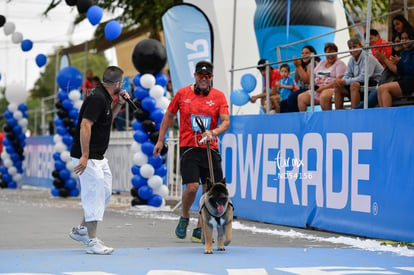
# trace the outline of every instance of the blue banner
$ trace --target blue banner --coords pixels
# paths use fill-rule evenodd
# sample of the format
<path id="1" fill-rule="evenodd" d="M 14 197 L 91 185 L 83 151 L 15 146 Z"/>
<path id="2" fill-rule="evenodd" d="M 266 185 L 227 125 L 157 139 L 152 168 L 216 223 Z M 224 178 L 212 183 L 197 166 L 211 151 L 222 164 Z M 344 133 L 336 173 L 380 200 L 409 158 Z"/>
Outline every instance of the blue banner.
<path id="1" fill-rule="evenodd" d="M 211 25 L 204 13 L 194 5 L 188 4 L 180 4 L 171 7 L 163 14 L 162 18 L 169 70 L 174 94 L 182 87 L 194 83 L 194 76 L 195 66 L 198 61 L 204 60 L 213 61 L 213 35 Z"/>
<path id="2" fill-rule="evenodd" d="M 414 209 L 414 180 L 411 174 L 414 169 L 414 145 L 412 141 L 414 108 L 410 107 L 307 113 L 294 113 L 273 115 L 231 116 L 231 129 L 221 137 L 221 150 L 224 170 L 229 191 L 235 207 L 235 216 L 277 224 L 281 224 L 300 227 L 313 227 L 331 231 L 371 237 L 414 242 L 414 220 L 411 215 Z"/>

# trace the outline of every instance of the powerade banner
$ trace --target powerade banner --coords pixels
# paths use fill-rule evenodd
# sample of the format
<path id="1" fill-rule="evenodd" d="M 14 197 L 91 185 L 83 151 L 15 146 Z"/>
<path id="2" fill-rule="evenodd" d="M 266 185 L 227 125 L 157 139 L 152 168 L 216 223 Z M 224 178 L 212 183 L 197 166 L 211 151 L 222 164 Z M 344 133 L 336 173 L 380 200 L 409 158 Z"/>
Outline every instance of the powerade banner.
<path id="1" fill-rule="evenodd" d="M 162 19 L 170 75 L 174 94 L 182 87 L 194 83 L 194 76 L 195 64 L 199 61 L 204 60 L 213 61 L 213 35 L 211 25 L 204 13 L 194 5 L 188 4 L 180 4 L 171 7 L 163 14 Z"/>
<path id="2" fill-rule="evenodd" d="M 413 125 L 414 107 L 401 107 L 361 110 L 351 110 L 309 113 L 295 113 L 272 115 L 231 116 L 231 129 L 221 136 L 221 151 L 224 170 L 229 192 L 233 202 L 236 216 L 266 222 L 301 227 L 313 227 L 335 232 L 339 232 L 364 236 L 414 242 L 414 220 L 412 216 L 414 209 L 414 158 Z"/>
<path id="3" fill-rule="evenodd" d="M 254 17 L 254 25 L 257 42 L 261 58 L 265 58 L 272 62 L 278 61 L 275 47 L 334 31 L 336 28 L 336 16 L 333 0 L 309 0 L 305 1 L 301 0 L 256 0 L 257 6 Z M 334 41 L 334 34 L 330 34 L 311 41 L 304 42 L 290 47 L 281 49 L 281 60 L 292 59 L 294 55 L 299 56 L 301 52 L 302 47 L 309 44 L 313 46 L 319 54 L 324 52 L 324 45 L 325 43 Z"/>

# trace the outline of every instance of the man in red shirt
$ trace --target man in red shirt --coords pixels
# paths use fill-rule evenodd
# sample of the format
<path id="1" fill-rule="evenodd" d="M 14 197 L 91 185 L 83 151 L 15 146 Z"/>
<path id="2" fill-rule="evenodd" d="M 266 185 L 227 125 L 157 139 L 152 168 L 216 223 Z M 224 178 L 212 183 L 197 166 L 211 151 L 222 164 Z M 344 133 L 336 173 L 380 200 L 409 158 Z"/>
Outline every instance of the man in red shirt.
<path id="1" fill-rule="evenodd" d="M 373 29 L 370 30 L 370 34 L 369 45 L 371 46 L 375 46 L 386 45 L 390 44 L 390 42 L 382 40 L 377 30 Z M 392 48 L 391 46 L 389 47 L 384 47 L 376 48 L 372 48 L 372 53 L 374 57 L 377 57 L 376 53 L 379 52 L 384 53 L 387 59 L 388 59 L 391 57 L 392 53 Z M 385 66 L 382 62 L 383 67 L 385 67 Z M 381 62 L 378 58 L 377 59 Z"/>
<path id="2" fill-rule="evenodd" d="M 153 153 L 155 157 L 160 154 L 164 144 L 164 137 L 173 120 L 177 112 L 180 111 L 179 120 L 180 124 L 179 137 L 182 184 L 186 185 L 182 195 L 182 215 L 176 228 L 175 233 L 178 238 L 183 239 L 186 237 L 186 233 L 189 220 L 189 210 L 194 201 L 201 181 L 203 194 L 205 193 L 207 180 L 209 173 L 206 144 L 199 141 L 205 136 L 210 143 L 214 173 L 214 179 L 218 181 L 224 178 L 221 165 L 221 157 L 218 149 L 217 136 L 229 129 L 230 125 L 230 120 L 228 106 L 224 93 L 212 87 L 213 71 L 213 64 L 207 61 L 201 61 L 196 64 L 194 76 L 195 83 L 179 89 L 170 103 L 161 123 L 158 140 L 154 147 Z M 199 219 L 197 227 L 193 230 L 192 241 L 197 242 L 201 242 L 201 228 Z M 202 133 L 195 120 L 198 115 L 201 118 L 205 127 L 206 131 Z"/>
<path id="3" fill-rule="evenodd" d="M 264 65 L 268 62 L 264 59 L 260 59 L 258 63 L 258 67 L 257 67 L 264 79 L 264 88 L 263 92 L 250 98 L 250 102 L 255 103 L 257 99 L 261 99 L 261 104 L 265 113 L 267 113 L 266 110 L 266 67 L 268 66 L 269 70 L 269 79 L 270 77 L 269 85 L 269 89 L 271 89 L 269 96 L 273 96 L 277 94 L 277 84 L 281 79 L 282 78 L 280 72 L 277 68 L 273 68 L 269 65 Z M 273 109 L 271 103 L 270 105 L 270 109 Z"/>

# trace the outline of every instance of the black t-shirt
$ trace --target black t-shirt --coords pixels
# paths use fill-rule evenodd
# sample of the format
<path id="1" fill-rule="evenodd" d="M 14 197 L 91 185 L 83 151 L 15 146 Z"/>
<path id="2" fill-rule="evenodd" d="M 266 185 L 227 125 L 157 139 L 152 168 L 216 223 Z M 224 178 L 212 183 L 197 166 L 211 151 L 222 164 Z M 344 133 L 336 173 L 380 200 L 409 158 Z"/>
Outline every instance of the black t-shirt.
<path id="1" fill-rule="evenodd" d="M 82 119 L 85 118 L 93 121 L 93 123 L 91 131 L 89 159 L 103 159 L 109 143 L 112 120 L 112 112 L 111 105 L 113 99 L 107 90 L 100 84 L 94 89 L 90 91 L 84 100 L 79 113 L 79 117 L 73 144 L 71 150 L 71 157 L 80 158 L 82 154 L 81 152 L 80 137 L 80 127 Z"/>

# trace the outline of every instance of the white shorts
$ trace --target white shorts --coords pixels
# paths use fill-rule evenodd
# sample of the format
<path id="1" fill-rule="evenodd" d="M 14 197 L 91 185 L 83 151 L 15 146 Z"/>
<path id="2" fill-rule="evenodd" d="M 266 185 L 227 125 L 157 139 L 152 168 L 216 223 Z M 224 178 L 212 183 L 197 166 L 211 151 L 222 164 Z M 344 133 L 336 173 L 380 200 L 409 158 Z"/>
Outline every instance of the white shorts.
<path id="1" fill-rule="evenodd" d="M 112 174 L 106 158 L 102 159 L 104 160 L 89 159 L 85 171 L 79 177 L 81 189 L 81 197 L 82 205 L 86 222 L 95 221 L 102 221 L 103 219 L 104 211 L 109 202 L 112 192 Z M 72 157 L 72 161 L 75 166 L 79 163 L 79 159 Z"/>

